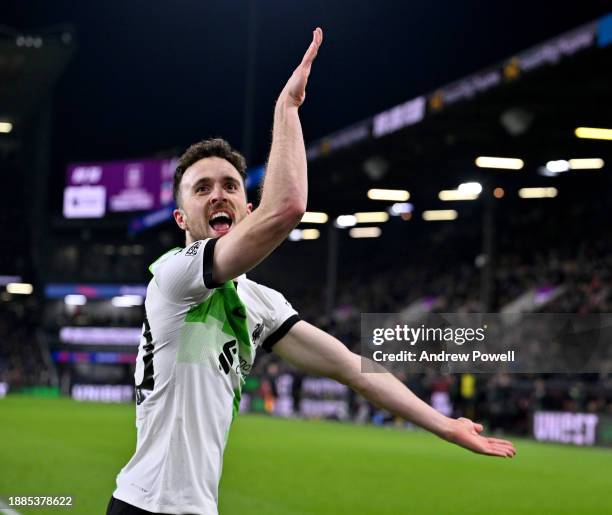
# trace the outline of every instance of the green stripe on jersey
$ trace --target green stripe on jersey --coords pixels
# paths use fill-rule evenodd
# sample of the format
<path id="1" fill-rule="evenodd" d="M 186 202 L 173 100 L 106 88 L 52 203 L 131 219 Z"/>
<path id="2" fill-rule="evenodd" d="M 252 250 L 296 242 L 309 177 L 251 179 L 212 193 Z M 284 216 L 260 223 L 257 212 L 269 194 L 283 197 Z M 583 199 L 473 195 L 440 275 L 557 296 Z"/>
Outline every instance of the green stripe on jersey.
<path id="1" fill-rule="evenodd" d="M 186 316 L 186 322 L 195 322 L 206 323 L 209 316 L 210 316 L 223 323 L 223 332 L 232 335 L 237 339 L 242 350 L 246 351 L 245 354 L 250 355 L 252 351 L 248 329 L 246 315 L 246 307 L 238 295 L 237 291 L 232 281 L 228 281 L 220 287 L 216 289 L 204 302 L 191 308 Z"/>
<path id="2" fill-rule="evenodd" d="M 223 334 L 231 336 L 237 340 L 239 349 L 239 356 L 250 365 L 254 359 L 254 350 L 251 344 L 248 329 L 246 315 L 246 307 L 240 298 L 233 281 L 228 281 L 220 287 L 214 290 L 212 294 L 202 303 L 191 308 L 187 314 L 185 321 L 189 323 L 201 323 L 215 325 L 219 325 Z"/>
<path id="3" fill-rule="evenodd" d="M 254 357 L 254 351 L 250 341 L 246 315 L 246 308 L 239 296 L 233 281 L 228 281 L 218 288 L 202 303 L 191 308 L 187 314 L 185 321 L 189 323 L 204 324 L 212 329 L 217 326 L 219 330 L 215 332 L 216 335 L 229 336 L 237 340 L 240 360 L 252 365 Z M 233 388 L 232 417 L 231 422 L 233 422 L 239 410 L 241 395 L 241 389 L 245 376 L 241 374 L 239 386 Z M 183 342 L 179 351 L 179 361 L 192 361 L 194 356 L 190 356 L 190 346 Z M 231 424 L 225 435 L 225 443 L 227 443 Z M 200 356 L 198 349 L 193 349 Z"/>

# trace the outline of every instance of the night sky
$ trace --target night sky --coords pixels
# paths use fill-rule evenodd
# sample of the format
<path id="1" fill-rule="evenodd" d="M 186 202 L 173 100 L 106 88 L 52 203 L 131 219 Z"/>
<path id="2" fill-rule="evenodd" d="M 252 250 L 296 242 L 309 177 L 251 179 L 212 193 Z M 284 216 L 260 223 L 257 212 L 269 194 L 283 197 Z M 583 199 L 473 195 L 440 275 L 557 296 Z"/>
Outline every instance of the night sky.
<path id="1" fill-rule="evenodd" d="M 63 23 L 73 24 L 79 48 L 58 86 L 55 97 L 52 173 L 60 181 L 67 162 L 140 157 L 183 148 L 202 137 L 223 136 L 241 150 L 245 99 L 248 11 L 248 0 L 181 0 L 35 1 L 3 0 L 0 9 L 0 23 L 19 29 L 33 30 Z M 309 43 L 312 29 L 320 24 L 326 37 L 312 72 L 307 99 L 301 113 L 307 143 L 389 107 L 461 77 L 606 13 L 606 1 L 597 1 L 563 9 L 555 2 L 525 2 L 431 1 L 427 2 L 373 1 L 312 1 L 262 0 L 256 2 L 256 64 L 253 129 L 252 165 L 264 162 L 269 144 L 274 100 Z"/>

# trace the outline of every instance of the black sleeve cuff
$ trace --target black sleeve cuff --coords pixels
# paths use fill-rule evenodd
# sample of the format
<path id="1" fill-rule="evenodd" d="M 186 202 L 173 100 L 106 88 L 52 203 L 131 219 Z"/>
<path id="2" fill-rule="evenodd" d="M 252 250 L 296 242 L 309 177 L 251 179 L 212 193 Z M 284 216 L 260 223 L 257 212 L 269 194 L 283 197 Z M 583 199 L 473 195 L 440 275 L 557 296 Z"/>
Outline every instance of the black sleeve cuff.
<path id="1" fill-rule="evenodd" d="M 210 290 L 222 286 L 222 284 L 216 283 L 213 280 L 213 263 L 214 249 L 217 242 L 216 238 L 208 241 L 205 246 L 204 250 L 203 259 L 203 278 L 205 287 Z"/>
<path id="2" fill-rule="evenodd" d="M 262 348 L 267 352 L 271 352 L 272 348 L 279 340 L 285 336 L 288 332 L 296 323 L 300 321 L 300 317 L 296 314 L 286 319 L 274 333 L 270 334 L 267 338 L 262 344 Z"/>

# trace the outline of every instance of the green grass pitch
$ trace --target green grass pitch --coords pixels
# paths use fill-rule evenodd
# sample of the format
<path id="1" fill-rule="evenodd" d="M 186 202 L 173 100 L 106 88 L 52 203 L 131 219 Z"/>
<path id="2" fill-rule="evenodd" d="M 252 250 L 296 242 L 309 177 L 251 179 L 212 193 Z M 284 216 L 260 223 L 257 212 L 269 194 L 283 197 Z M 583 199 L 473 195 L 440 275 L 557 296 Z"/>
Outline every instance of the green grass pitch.
<path id="1" fill-rule="evenodd" d="M 235 422 L 229 439 L 220 491 L 220 514 L 225 515 L 250 513 L 255 515 L 368 514 L 472 514 L 612 514 L 612 451 L 569 447 L 517 440 L 518 454 L 512 461 L 474 455 L 420 432 L 314 421 L 282 420 L 259 416 L 241 415 Z M 0 496 L 6 503 L 10 495 L 73 495 L 74 507 L 70 509 L 20 508 L 19 513 L 103 514 L 114 485 L 115 475 L 131 455 L 135 443 L 134 406 L 79 403 L 66 399 L 38 399 L 10 396 L 0 400 Z"/>

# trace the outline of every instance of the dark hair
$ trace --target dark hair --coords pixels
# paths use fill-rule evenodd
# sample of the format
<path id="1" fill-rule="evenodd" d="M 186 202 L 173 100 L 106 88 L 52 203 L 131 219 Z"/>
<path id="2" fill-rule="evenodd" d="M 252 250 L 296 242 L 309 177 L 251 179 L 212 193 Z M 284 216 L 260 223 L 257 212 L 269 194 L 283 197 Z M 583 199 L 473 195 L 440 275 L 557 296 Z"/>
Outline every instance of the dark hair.
<path id="1" fill-rule="evenodd" d="M 219 138 L 212 138 L 201 141 L 190 146 L 179 159 L 173 178 L 173 194 L 176 205 L 179 206 L 180 192 L 180 187 L 181 181 L 186 170 L 192 165 L 201 159 L 208 157 L 218 157 L 224 159 L 234 166 L 242 178 L 244 184 L 246 180 L 246 161 L 243 155 L 231 147 L 229 143 L 223 139 Z"/>

